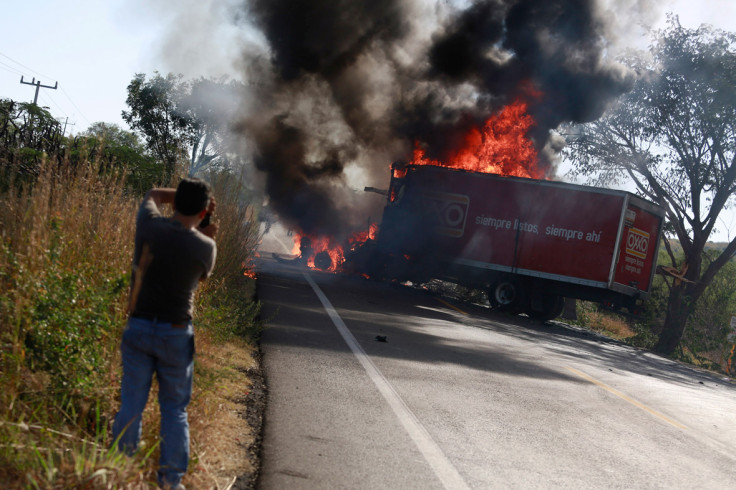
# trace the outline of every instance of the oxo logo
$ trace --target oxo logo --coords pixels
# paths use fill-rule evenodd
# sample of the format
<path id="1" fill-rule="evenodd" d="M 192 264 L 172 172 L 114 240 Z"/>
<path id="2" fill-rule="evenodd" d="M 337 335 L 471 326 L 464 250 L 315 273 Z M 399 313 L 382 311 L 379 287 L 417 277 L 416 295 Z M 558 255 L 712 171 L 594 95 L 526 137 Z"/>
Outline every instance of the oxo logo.
<path id="1" fill-rule="evenodd" d="M 636 228 L 630 228 L 626 240 L 626 253 L 642 259 L 646 258 L 649 242 L 650 234 L 644 231 Z"/>
<path id="2" fill-rule="evenodd" d="M 464 231 L 469 203 L 469 197 L 465 195 L 454 194 L 441 192 L 428 192 L 423 195 L 425 207 L 435 219 L 436 233 L 454 237 L 461 237 Z"/>

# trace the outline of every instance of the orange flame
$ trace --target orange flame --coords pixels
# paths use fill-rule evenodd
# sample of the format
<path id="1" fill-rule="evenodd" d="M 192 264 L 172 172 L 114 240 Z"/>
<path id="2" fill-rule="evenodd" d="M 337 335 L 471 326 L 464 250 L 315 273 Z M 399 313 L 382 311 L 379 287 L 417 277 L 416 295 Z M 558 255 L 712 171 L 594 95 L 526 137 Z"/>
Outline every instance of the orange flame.
<path id="1" fill-rule="evenodd" d="M 309 268 L 316 269 L 315 260 L 316 256 L 323 252 L 327 253 L 331 261 L 328 270 L 335 273 L 344 261 L 343 248 L 330 237 L 320 236 L 312 236 L 301 233 L 294 233 L 294 245 L 292 249 L 292 254 L 297 255 L 302 259 L 306 260 L 306 264 Z"/>
<path id="2" fill-rule="evenodd" d="M 426 152 L 416 144 L 411 165 L 430 165 L 454 168 L 477 172 L 532 178 L 544 178 L 544 171 L 539 168 L 538 155 L 533 143 L 528 136 L 529 131 L 535 124 L 533 117 L 527 113 L 528 104 L 524 98 L 520 97 L 488 118 L 482 128 L 473 128 L 465 136 L 464 147 L 454 150 L 446 162 L 426 158 Z M 344 244 L 336 243 L 335 238 L 295 233 L 292 254 L 299 256 L 311 268 L 315 269 L 315 257 L 325 252 L 329 255 L 331 262 L 328 271 L 335 272 L 340 270 L 345 260 L 345 252 L 343 245 L 350 250 L 354 250 L 367 240 L 375 240 L 379 229 L 378 224 L 373 224 L 365 231 L 357 232 L 350 236 Z M 522 88 L 526 97 L 535 98 L 542 95 L 529 84 L 525 84 Z M 408 170 L 406 167 L 393 167 L 392 177 L 398 179 L 405 177 Z M 303 247 L 302 238 L 308 238 L 308 247 Z M 395 200 L 396 196 L 391 194 L 390 201 Z"/>
<path id="3" fill-rule="evenodd" d="M 320 236 L 312 236 L 300 233 L 294 233 L 294 245 L 292 249 L 292 254 L 306 260 L 307 267 L 314 269 L 318 269 L 320 264 L 315 265 L 315 258 L 321 253 L 326 252 L 331 260 L 331 264 L 327 270 L 331 272 L 338 272 L 345 261 L 345 251 L 343 245 L 336 243 L 334 239 L 330 237 Z M 356 232 L 348 238 L 346 244 L 350 250 L 354 250 L 358 246 L 370 239 L 375 241 L 378 231 L 378 223 L 371 224 L 367 231 Z M 306 248 L 302 246 L 304 237 L 308 238 L 308 243 L 310 245 Z"/>
<path id="4" fill-rule="evenodd" d="M 369 239 L 375 240 L 378 232 L 378 223 L 370 224 L 368 231 L 357 232 L 348 238 L 348 242 L 351 246 L 351 250 L 355 246 L 363 243 Z"/>
<path id="5" fill-rule="evenodd" d="M 243 271 L 243 275 L 252 279 L 256 279 L 255 265 L 254 264 L 252 258 L 247 260 L 247 262 L 241 262 L 241 268 Z M 256 252 L 254 257 L 260 257 L 260 253 Z"/>
<path id="6" fill-rule="evenodd" d="M 393 169 L 393 177 L 397 179 L 399 179 L 405 177 L 408 171 L 407 167 L 399 168 L 401 167 L 397 167 Z M 416 154 L 415 157 L 416 159 Z"/>
<path id="7" fill-rule="evenodd" d="M 538 166 L 538 155 L 533 143 L 526 135 L 535 124 L 534 119 L 527 113 L 528 105 L 524 99 L 519 98 L 487 119 L 482 129 L 473 128 L 466 135 L 463 147 L 454 151 L 446 162 L 426 158 L 424 150 L 416 146 L 411 164 L 416 165 L 431 165 L 455 168 L 478 172 L 530 178 L 544 178 L 544 173 Z M 538 93 L 529 93 L 534 97 Z"/>

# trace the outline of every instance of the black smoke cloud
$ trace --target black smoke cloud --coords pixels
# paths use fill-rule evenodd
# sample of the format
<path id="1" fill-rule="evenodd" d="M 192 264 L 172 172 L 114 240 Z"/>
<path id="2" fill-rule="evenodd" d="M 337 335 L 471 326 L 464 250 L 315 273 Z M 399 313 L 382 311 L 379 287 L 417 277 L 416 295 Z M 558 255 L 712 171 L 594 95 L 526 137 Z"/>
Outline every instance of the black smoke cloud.
<path id="1" fill-rule="evenodd" d="M 463 10 L 451 2 L 432 3 L 415 0 L 249 0 L 244 11 L 263 34 L 268 44 L 268 55 L 245 59 L 257 103 L 239 125 L 254 143 L 257 167 L 265 173 L 269 200 L 283 220 L 304 232 L 341 237 L 364 226 L 367 214 L 378 217 L 379 209 L 366 209 L 365 197 L 350 191 L 347 174 L 359 175 L 360 185 L 386 186 L 390 161 L 410 159 L 415 143 L 421 146 L 431 158 L 444 158 L 470 126 L 481 123 L 532 85 L 542 95 L 530 98 L 530 111 L 537 123 L 530 134 L 550 175 L 555 171 L 549 156 L 550 132 L 564 122 L 582 122 L 596 119 L 613 99 L 628 90 L 634 81 L 630 74 L 604 57 L 606 45 L 604 17 L 593 0 L 483 0 L 464 4 Z"/>

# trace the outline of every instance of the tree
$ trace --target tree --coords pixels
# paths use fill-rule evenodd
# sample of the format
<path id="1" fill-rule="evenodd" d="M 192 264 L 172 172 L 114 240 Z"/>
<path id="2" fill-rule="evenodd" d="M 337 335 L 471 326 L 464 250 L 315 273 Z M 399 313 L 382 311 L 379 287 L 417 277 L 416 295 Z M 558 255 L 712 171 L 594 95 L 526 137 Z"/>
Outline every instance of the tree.
<path id="1" fill-rule="evenodd" d="M 688 319 L 695 310 L 696 303 L 722 267 L 735 255 L 736 238 L 711 260 L 704 261 L 704 247 L 715 229 L 719 215 L 732 202 L 736 187 L 736 36 L 707 26 L 696 29 L 683 28 L 676 17 L 670 17 L 667 28 L 656 33 L 649 58 L 643 54 L 629 56 L 625 61 L 640 74 L 633 90 L 624 96 L 597 121 L 575 127 L 568 136 L 566 154 L 574 164 L 576 172 L 600 183 L 620 183 L 624 178 L 633 182 L 638 193 L 663 206 L 666 211 L 666 234 L 664 242 L 671 264 L 681 273 L 667 279 L 668 295 L 664 324 L 655 349 L 670 355 L 681 341 Z M 679 263 L 668 238 L 678 238 L 683 250 L 685 260 Z"/>
<path id="2" fill-rule="evenodd" d="M 116 124 L 101 122 L 97 122 L 90 125 L 87 130 L 81 133 L 81 136 L 90 137 L 105 141 L 107 144 L 118 147 L 125 147 L 143 151 L 144 147 L 139 138 L 135 133 L 125 130 Z"/>
<path id="3" fill-rule="evenodd" d="M 8 99 L 0 99 L 0 159 L 6 162 L 19 165 L 21 173 L 33 173 L 43 154 L 58 155 L 63 142 L 63 138 L 60 124 L 47 109 L 32 103 L 18 102 Z"/>
<path id="4" fill-rule="evenodd" d="M 179 103 L 179 109 L 189 117 L 192 127 L 189 140 L 190 148 L 189 175 L 193 176 L 206 168 L 218 166 L 222 169 L 230 166 L 230 159 L 227 155 L 225 141 L 228 129 L 228 124 L 232 119 L 237 93 L 240 85 L 233 81 L 219 80 L 200 78 L 190 82 Z"/>
<path id="5" fill-rule="evenodd" d="M 185 150 L 191 133 L 191 120 L 185 115 L 180 113 L 177 108 L 181 87 L 182 76 L 170 74 L 164 77 L 157 73 L 149 81 L 144 74 L 137 74 L 128 86 L 128 94 L 126 103 L 131 110 L 122 112 L 122 116 L 132 129 L 141 133 L 144 137 L 148 147 L 164 164 L 166 177 L 169 181 L 176 171 L 177 163 Z"/>
<path id="6" fill-rule="evenodd" d="M 95 156 L 100 163 L 100 167 L 126 169 L 126 183 L 128 187 L 140 192 L 144 192 L 152 187 L 162 185 L 164 181 L 164 173 L 162 167 L 150 153 L 140 139 L 137 134 L 123 129 L 115 124 L 98 122 L 89 126 L 89 128 L 75 139 L 71 146 L 72 159 Z"/>
<path id="7" fill-rule="evenodd" d="M 192 81 L 183 80 L 182 75 L 167 74 L 166 78 L 157 73 L 147 81 L 144 74 L 137 74 L 128 87 L 128 97 L 126 101 L 131 110 L 123 112 L 123 118 L 132 128 L 143 135 L 149 148 L 164 164 L 168 178 L 174 175 L 178 163 L 188 157 L 188 175 L 193 175 L 219 163 L 222 167 L 228 163 L 224 150 L 224 139 L 229 121 L 235 106 L 233 102 L 238 85 L 231 81 L 200 78 Z"/>
<path id="8" fill-rule="evenodd" d="M 726 362 L 732 345 L 726 338 L 731 331 L 730 324 L 731 317 L 736 311 L 736 259 L 731 259 L 717 274 L 698 300 L 687 322 L 680 344 L 682 354 L 686 357 L 695 357 L 701 362 L 709 362 L 719 365 L 726 371 Z M 644 324 L 654 331 L 659 331 L 664 323 L 669 293 L 667 275 L 657 275 L 654 279 L 650 296 L 644 308 Z M 656 336 L 652 336 L 650 332 L 640 332 L 640 336 L 636 340 L 637 344 L 644 347 L 653 347 L 656 342 Z M 709 244 L 703 254 L 704 262 L 709 263 L 719 255 L 722 247 Z M 671 247 L 680 262 L 685 258 L 682 249 L 675 240 Z M 669 261 L 668 251 L 663 248 L 659 252 L 659 262 L 664 263 Z"/>
<path id="9" fill-rule="evenodd" d="M 700 298 L 684 332 L 682 343 L 693 355 L 698 357 L 707 356 L 715 363 L 720 363 L 725 369 L 725 363 L 732 344 L 726 340 L 731 331 L 730 324 L 731 317 L 736 311 L 736 261 L 730 260 L 718 273 Z M 717 252 L 707 249 L 705 253 L 706 260 Z"/>

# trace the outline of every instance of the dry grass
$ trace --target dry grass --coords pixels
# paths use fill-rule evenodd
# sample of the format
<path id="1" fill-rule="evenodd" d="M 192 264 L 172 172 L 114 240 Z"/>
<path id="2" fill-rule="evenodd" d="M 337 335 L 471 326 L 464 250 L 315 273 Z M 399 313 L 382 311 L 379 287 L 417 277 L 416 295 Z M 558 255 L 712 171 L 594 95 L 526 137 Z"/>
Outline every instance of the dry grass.
<path id="1" fill-rule="evenodd" d="M 583 302 L 579 302 L 579 309 L 578 314 L 580 322 L 586 327 L 592 330 L 613 338 L 622 340 L 636 335 L 636 332 L 630 327 L 628 323 L 615 314 L 598 311 L 592 303 Z"/>
<path id="2" fill-rule="evenodd" d="M 0 488 L 147 488 L 155 486 L 159 416 L 153 392 L 144 415 L 142 445 L 138 455 L 131 459 L 110 451 L 110 423 L 117 409 L 120 377 L 119 341 L 124 325 L 135 213 L 140 197 L 127 195 L 122 176 L 101 174 L 94 162 L 58 165 L 51 160 L 44 162 L 32 188 L 9 185 L 0 195 L 0 332 Z M 222 230 L 216 275 L 198 300 L 199 312 L 207 321 L 195 321 L 197 352 L 195 363 L 195 389 L 190 409 L 192 464 L 184 482 L 191 488 L 227 488 L 235 476 L 255 472 L 251 459 L 256 435 L 241 415 L 245 410 L 245 393 L 250 385 L 249 373 L 258 365 L 250 343 L 235 332 L 247 332 L 251 325 L 233 325 L 233 321 L 252 322 L 253 307 L 242 313 L 251 298 L 237 296 L 241 291 L 230 287 L 242 279 L 242 270 L 232 264 L 248 261 L 254 239 L 246 222 L 247 209 L 237 202 L 237 193 L 218 197 L 218 213 L 227 224 Z"/>
<path id="3" fill-rule="evenodd" d="M 219 345 L 212 344 L 201 336 L 198 340 L 198 360 L 200 371 L 207 371 L 216 377 L 216 381 L 205 387 L 200 387 L 195 391 L 191 408 L 192 456 L 192 467 L 183 481 L 188 488 L 226 488 L 239 476 L 254 473 L 257 469 L 249 458 L 249 452 L 257 440 L 257 436 L 244 418 L 245 401 L 252 384 L 248 374 L 258 367 L 252 346 L 242 341 Z"/>
<path id="4" fill-rule="evenodd" d="M 90 161 L 73 166 L 67 161 L 60 165 L 48 160 L 43 162 L 33 186 L 19 186 L 12 182 L 0 196 L 0 227 L 2 240 L 0 254 L 0 285 L 3 294 L 0 303 L 0 339 L 3 351 L 0 373 L 0 420 L 4 424 L 0 433 L 0 477 L 3 481 L 33 483 L 43 487 L 53 480 L 63 487 L 83 483 L 92 473 L 105 469 L 99 465 L 104 458 L 123 472 L 130 464 L 107 454 L 105 441 L 100 437 L 115 397 L 111 382 L 116 378 L 117 340 L 124 317 L 127 293 L 125 282 L 132 250 L 131 235 L 135 205 L 125 194 L 122 179 L 117 175 L 100 175 Z"/>

